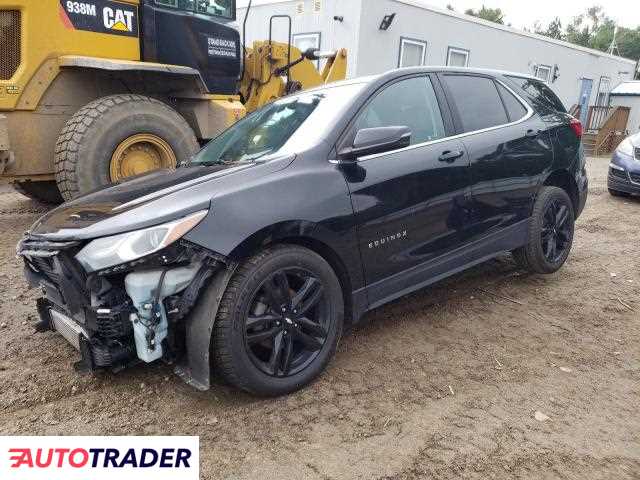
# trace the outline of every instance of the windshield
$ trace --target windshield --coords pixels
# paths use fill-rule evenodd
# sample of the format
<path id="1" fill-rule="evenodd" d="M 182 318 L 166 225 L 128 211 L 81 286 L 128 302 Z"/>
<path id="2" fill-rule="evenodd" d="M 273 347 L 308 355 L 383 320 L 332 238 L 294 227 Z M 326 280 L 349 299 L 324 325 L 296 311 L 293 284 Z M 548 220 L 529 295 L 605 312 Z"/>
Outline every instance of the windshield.
<path id="1" fill-rule="evenodd" d="M 235 0 L 155 0 L 155 3 L 162 6 L 193 12 L 201 13 L 221 17 L 228 19 L 235 19 Z"/>
<path id="2" fill-rule="evenodd" d="M 297 153 L 310 147 L 316 143 L 318 138 L 323 138 L 334 123 L 350 104 L 355 95 L 362 90 L 364 84 L 350 84 L 307 92 L 278 100 L 253 113 L 237 123 L 212 141 L 191 160 L 190 165 L 210 165 L 253 162 L 274 153 L 284 154 Z"/>

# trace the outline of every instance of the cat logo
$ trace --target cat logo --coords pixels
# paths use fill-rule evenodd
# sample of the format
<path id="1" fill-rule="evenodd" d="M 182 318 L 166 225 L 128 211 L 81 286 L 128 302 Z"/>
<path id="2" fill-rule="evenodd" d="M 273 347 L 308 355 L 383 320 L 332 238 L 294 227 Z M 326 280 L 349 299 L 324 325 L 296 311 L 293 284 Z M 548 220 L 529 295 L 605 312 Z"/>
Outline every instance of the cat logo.
<path id="1" fill-rule="evenodd" d="M 120 9 L 114 9 L 110 7 L 105 7 L 103 10 L 104 25 L 106 29 L 122 32 L 132 33 L 134 30 L 134 12 Z"/>

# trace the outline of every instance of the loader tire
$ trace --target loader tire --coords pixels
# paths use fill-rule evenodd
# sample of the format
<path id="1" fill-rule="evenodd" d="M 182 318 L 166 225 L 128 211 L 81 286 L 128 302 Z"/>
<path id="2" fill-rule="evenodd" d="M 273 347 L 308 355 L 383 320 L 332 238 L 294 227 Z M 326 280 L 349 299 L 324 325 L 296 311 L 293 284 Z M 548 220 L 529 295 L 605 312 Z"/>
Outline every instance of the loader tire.
<path id="1" fill-rule="evenodd" d="M 55 151 L 55 177 L 62 197 L 67 200 L 129 177 L 160 168 L 175 168 L 177 164 L 188 159 L 200 148 L 192 129 L 182 116 L 168 105 L 156 99 L 134 94 L 121 94 L 104 97 L 88 104 L 69 119 L 58 139 Z"/>
<path id="2" fill-rule="evenodd" d="M 40 181 L 34 182 L 29 181 L 25 182 L 17 182 L 13 184 L 14 190 L 31 199 L 42 203 L 51 204 L 59 204 L 63 202 L 63 199 L 57 186 L 55 181 Z"/>

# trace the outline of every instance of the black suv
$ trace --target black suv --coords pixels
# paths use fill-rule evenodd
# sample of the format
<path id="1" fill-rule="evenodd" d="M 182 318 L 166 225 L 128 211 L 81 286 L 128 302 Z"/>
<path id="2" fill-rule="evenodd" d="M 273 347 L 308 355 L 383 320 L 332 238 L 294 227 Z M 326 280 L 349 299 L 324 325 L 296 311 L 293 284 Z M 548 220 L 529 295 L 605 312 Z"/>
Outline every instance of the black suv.
<path id="1" fill-rule="evenodd" d="M 580 123 L 569 115 L 554 93 L 540 80 L 518 74 L 471 69 L 413 68 L 331 85 L 280 99 L 247 117 L 212 141 L 188 163 L 173 172 L 157 171 L 78 198 L 48 213 L 35 224 L 18 246 L 30 285 L 42 288 L 37 331 L 57 330 L 82 353 L 77 368 L 118 370 L 135 363 L 162 360 L 175 365 L 175 372 L 196 389 L 209 389 L 211 365 L 229 382 L 256 395 L 276 395 L 297 390 L 320 374 L 333 356 L 342 333 L 369 310 L 509 250 L 521 268 L 545 274 L 556 272 L 570 255 L 575 222 L 586 202 L 587 184 Z"/>

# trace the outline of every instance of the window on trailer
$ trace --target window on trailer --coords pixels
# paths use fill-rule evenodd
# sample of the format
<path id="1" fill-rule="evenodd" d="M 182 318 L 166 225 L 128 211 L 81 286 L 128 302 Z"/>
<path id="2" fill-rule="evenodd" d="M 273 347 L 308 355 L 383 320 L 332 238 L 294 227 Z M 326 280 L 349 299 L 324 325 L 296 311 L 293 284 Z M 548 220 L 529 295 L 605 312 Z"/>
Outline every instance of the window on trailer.
<path id="1" fill-rule="evenodd" d="M 535 76 L 544 82 L 547 83 L 549 82 L 551 74 L 551 66 L 545 65 L 537 65 L 536 67 Z"/>
<path id="2" fill-rule="evenodd" d="M 398 67 L 403 67 L 420 66 L 425 65 L 427 45 L 426 42 L 418 40 L 406 38 L 401 38 L 400 47 Z"/>
<path id="3" fill-rule="evenodd" d="M 313 33 L 306 33 L 294 34 L 292 38 L 293 44 L 298 49 L 303 53 L 310 48 L 321 49 L 321 32 L 315 32 Z M 316 68 L 320 69 L 320 62 L 318 59 L 316 62 Z"/>
<path id="4" fill-rule="evenodd" d="M 599 106 L 608 106 L 609 101 L 609 97 L 611 89 L 611 81 L 609 77 L 603 76 L 600 79 L 598 94 L 596 104 Z"/>
<path id="5" fill-rule="evenodd" d="M 459 48 L 449 47 L 447 57 L 447 65 L 457 67 L 468 67 L 469 63 L 469 51 L 464 49 Z"/>

